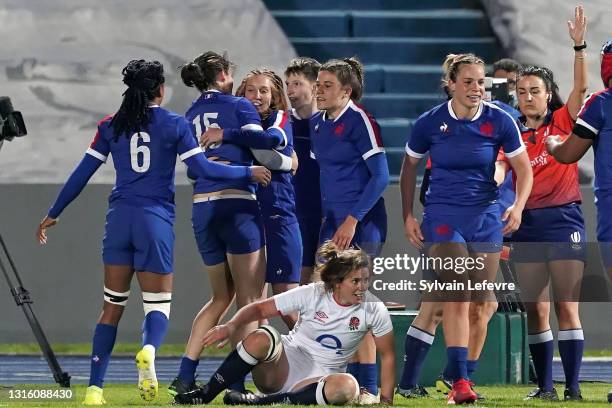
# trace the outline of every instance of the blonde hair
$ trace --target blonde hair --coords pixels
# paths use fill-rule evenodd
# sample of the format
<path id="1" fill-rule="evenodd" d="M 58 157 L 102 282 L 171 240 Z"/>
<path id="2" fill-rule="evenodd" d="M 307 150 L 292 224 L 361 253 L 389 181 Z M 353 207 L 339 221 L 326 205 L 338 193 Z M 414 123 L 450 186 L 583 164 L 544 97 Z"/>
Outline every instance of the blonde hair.
<path id="1" fill-rule="evenodd" d="M 285 93 L 283 80 L 272 70 L 265 68 L 251 70 L 242 81 L 236 92 L 236 96 L 245 97 L 246 87 L 249 79 L 261 75 L 267 77 L 270 81 L 272 85 L 271 91 L 272 97 L 269 114 L 273 111 L 281 110 L 286 111 L 289 105 Z"/>
<path id="2" fill-rule="evenodd" d="M 455 83 L 457 76 L 458 72 L 462 64 L 478 64 L 484 67 L 485 65 L 484 61 L 479 57 L 471 53 L 465 54 L 448 54 L 442 66 L 443 70 L 443 75 L 441 80 L 442 86 L 446 91 L 449 82 L 451 79 Z"/>

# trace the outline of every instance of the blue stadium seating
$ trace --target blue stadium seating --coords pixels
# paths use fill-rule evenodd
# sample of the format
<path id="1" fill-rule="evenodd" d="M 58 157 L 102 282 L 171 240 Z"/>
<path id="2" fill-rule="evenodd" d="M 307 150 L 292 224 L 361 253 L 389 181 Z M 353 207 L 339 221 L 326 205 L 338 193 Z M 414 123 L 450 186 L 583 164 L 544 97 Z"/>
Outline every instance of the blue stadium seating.
<path id="1" fill-rule="evenodd" d="M 441 63 L 449 52 L 457 53 L 472 52 L 482 57 L 487 61 L 491 60 L 497 52 L 497 45 L 494 37 L 471 38 L 443 37 L 430 38 L 424 37 L 290 37 L 291 42 L 299 55 L 316 56 L 323 61 L 333 58 L 357 55 L 363 63 L 396 64 L 432 64 Z"/>
<path id="2" fill-rule="evenodd" d="M 401 11 L 397 10 L 383 11 L 301 10 L 297 11 L 289 10 L 274 11 L 273 15 L 289 37 L 314 37 L 322 35 L 328 37 L 438 37 L 447 35 L 452 32 L 457 37 L 485 37 L 490 35 L 489 27 L 482 11 L 478 10 L 459 10 L 437 10 Z"/>
<path id="3" fill-rule="evenodd" d="M 375 94 L 365 94 L 361 102 L 365 107 L 375 118 L 379 119 L 386 118 L 417 117 L 434 106 L 440 103 L 441 98 L 441 94 L 419 94 L 405 93 L 401 94 L 397 93 L 381 93 Z"/>
<path id="4" fill-rule="evenodd" d="M 441 65 L 447 53 L 473 52 L 491 63 L 499 58 L 500 47 L 491 30 L 488 21 L 477 0 L 334 0 L 263 0 L 288 37 L 299 55 L 314 57 L 322 62 L 331 58 L 357 56 L 365 65 L 365 94 L 362 102 L 366 109 L 376 117 L 381 127 L 383 140 L 387 151 L 390 171 L 393 179 L 397 179 L 404 153 L 404 145 L 410 136 L 411 125 L 419 115 L 445 99 L 440 83 L 442 71 Z"/>
<path id="5" fill-rule="evenodd" d="M 269 10 L 375 10 L 418 10 L 472 8 L 476 8 L 480 0 L 332 0 L 263 0 Z"/>
<path id="6" fill-rule="evenodd" d="M 458 37 L 485 37 L 490 35 L 490 30 L 487 22 L 483 17 L 484 12 L 477 10 L 439 10 L 437 11 L 360 11 L 352 12 L 352 36 L 357 37 L 443 37 L 451 33 Z"/>

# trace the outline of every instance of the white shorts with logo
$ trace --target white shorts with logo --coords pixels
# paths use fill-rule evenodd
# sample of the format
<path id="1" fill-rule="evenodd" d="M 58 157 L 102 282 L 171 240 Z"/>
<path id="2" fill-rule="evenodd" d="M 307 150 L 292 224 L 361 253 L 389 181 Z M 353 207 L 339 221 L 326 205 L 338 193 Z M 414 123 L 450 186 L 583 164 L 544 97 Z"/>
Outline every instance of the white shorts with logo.
<path id="1" fill-rule="evenodd" d="M 343 372 L 338 368 L 334 369 L 322 366 L 316 362 L 308 352 L 293 341 L 290 340 L 287 335 L 282 335 L 281 338 L 285 355 L 287 359 L 289 368 L 288 375 L 286 380 L 282 387 L 277 393 L 290 392 L 295 385 L 303 380 L 310 378 L 314 378 L 326 376 L 329 374 Z"/>

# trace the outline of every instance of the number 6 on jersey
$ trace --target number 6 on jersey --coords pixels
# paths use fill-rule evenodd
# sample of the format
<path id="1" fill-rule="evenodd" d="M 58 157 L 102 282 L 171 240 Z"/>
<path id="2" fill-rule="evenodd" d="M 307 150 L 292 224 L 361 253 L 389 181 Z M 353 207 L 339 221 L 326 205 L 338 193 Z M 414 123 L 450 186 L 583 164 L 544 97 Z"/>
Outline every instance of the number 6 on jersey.
<path id="1" fill-rule="evenodd" d="M 150 142 L 150 135 L 145 132 L 140 132 L 133 135 L 130 140 L 130 147 L 131 165 L 133 170 L 139 173 L 144 173 L 149 169 L 150 165 L 150 150 L 147 146 L 143 144 L 139 146 L 138 142 L 140 138 L 144 144 Z M 138 154 L 142 154 L 142 165 L 139 165 Z"/>

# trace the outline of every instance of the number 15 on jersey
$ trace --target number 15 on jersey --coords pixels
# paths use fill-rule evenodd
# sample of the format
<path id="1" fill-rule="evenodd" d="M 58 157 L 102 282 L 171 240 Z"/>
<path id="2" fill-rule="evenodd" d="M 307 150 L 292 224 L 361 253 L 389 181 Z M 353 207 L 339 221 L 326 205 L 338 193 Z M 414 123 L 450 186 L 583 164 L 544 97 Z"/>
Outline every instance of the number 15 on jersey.
<path id="1" fill-rule="evenodd" d="M 196 116 L 193 120 L 193 123 L 195 127 L 196 137 L 198 140 L 203 133 L 201 122 L 202 121 L 206 129 L 211 128 L 221 128 L 217 123 L 211 123 L 211 120 L 216 120 L 218 117 L 218 112 L 206 112 L 201 115 Z M 209 149 L 213 149 L 219 147 L 222 143 L 217 143 L 210 146 L 209 145 Z"/>

